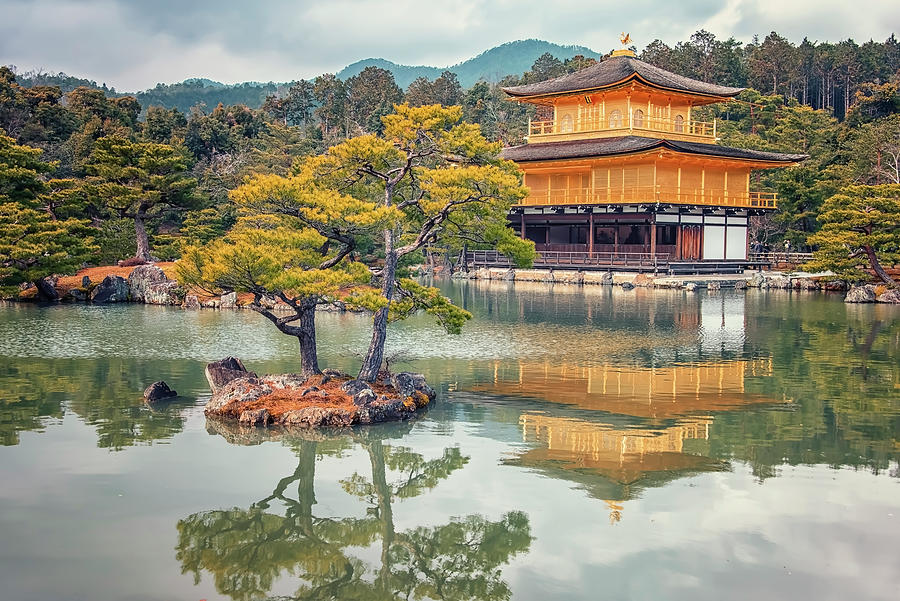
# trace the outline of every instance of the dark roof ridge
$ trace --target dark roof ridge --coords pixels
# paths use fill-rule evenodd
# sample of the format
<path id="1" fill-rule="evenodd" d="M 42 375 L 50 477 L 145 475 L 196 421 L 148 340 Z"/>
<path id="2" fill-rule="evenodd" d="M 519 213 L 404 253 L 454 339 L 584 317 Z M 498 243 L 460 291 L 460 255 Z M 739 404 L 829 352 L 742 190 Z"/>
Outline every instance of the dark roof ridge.
<path id="1" fill-rule="evenodd" d="M 526 144 L 502 149 L 503 158 L 515 161 L 529 161 L 580 158 L 589 158 L 593 156 L 606 156 L 637 153 L 660 147 L 680 152 L 730 158 L 776 162 L 793 163 L 805 160 L 809 155 L 779 153 L 693 142 L 687 142 L 635 136 L 622 136 L 620 137 Z"/>
<path id="2" fill-rule="evenodd" d="M 516 97 L 551 95 L 594 90 L 620 85 L 637 78 L 651 85 L 676 91 L 722 97 L 733 97 L 745 89 L 718 85 L 696 80 L 673 73 L 630 56 L 618 56 L 609 58 L 589 67 L 542 82 L 502 88 L 507 94 Z"/>

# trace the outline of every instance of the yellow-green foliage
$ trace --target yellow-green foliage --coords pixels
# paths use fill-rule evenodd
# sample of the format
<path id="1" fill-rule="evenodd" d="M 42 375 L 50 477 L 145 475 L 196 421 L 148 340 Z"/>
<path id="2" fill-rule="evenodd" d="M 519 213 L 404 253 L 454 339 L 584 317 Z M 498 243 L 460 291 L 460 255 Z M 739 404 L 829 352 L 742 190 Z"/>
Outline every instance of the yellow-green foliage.
<path id="1" fill-rule="evenodd" d="M 814 260 L 806 266 L 810 269 L 827 269 L 850 281 L 866 280 L 871 277 L 862 268 L 872 268 L 866 250 L 873 250 L 881 266 L 888 267 L 900 263 L 900 185 L 854 186 L 845 188 L 824 203 L 819 219 L 823 229 L 809 238 L 809 243 L 819 246 L 814 255 Z"/>
<path id="2" fill-rule="evenodd" d="M 329 256 L 321 254 L 325 238 L 314 230 L 299 227 L 296 223 L 283 223 L 274 227 L 259 227 L 259 220 L 242 221 L 226 237 L 199 247 L 189 247 L 177 267 L 177 276 L 182 285 L 199 288 L 215 295 L 227 290 L 265 295 L 282 295 L 296 299 L 317 297 L 326 301 L 338 299 L 341 291 L 352 286 L 368 282 L 370 276 L 367 268 L 359 263 L 343 262 L 332 268 L 320 269 L 320 264 Z"/>

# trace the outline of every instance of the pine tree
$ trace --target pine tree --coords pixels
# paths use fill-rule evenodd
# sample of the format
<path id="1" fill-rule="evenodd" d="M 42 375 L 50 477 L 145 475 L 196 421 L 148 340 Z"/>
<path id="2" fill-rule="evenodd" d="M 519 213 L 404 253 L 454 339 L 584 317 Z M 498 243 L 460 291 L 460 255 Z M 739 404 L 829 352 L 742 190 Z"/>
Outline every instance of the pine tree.
<path id="1" fill-rule="evenodd" d="M 831 270 L 841 277 L 850 281 L 858 281 L 871 278 L 864 268 L 871 269 L 880 281 L 891 286 L 898 285 L 885 270 L 883 265 L 891 266 L 900 263 L 900 184 L 873 186 L 852 186 L 829 198 L 823 205 L 819 220 L 823 225 L 818 233 L 810 237 L 810 243 L 819 245 L 810 268 Z"/>
<path id="2" fill-rule="evenodd" d="M 50 275 L 74 271 L 94 249 L 86 222 L 75 219 L 57 219 L 43 208 L 46 202 L 41 198 L 47 191 L 46 184 L 41 179 L 41 175 L 50 171 L 53 166 L 40 160 L 41 150 L 19 145 L 0 130 L 0 290 L 5 294 L 12 293 L 17 285 L 28 282 L 36 284 L 41 300 L 58 300 L 57 292 L 44 279 Z"/>

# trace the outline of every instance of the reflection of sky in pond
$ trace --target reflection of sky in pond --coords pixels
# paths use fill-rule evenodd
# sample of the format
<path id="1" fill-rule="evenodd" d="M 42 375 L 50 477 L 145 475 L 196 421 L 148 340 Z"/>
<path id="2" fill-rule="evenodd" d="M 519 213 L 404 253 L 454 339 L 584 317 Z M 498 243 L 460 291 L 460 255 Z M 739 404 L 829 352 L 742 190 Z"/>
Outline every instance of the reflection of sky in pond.
<path id="1" fill-rule="evenodd" d="M 392 327 L 391 346 L 418 357 L 411 365 L 440 388 L 440 398 L 419 421 L 342 434 L 316 433 L 313 517 L 323 520 L 361 520 L 360 529 L 384 512 L 366 492 L 374 476 L 374 442 L 394 451 L 396 462 L 386 466 L 386 482 L 400 487 L 424 463 L 458 454 L 466 460 L 391 502 L 392 528 L 406 545 L 416 531 L 431 533 L 459 518 L 484 527 L 523 512 L 532 541 L 507 548 L 495 570 L 517 599 L 893 599 L 900 585 L 896 562 L 900 411 L 900 314 L 892 307 L 846 307 L 839 298 L 760 291 L 706 293 L 463 282 L 443 285 L 446 293 L 476 315 L 461 337 L 444 336 L 423 316 Z M 225 514 L 244 517 L 298 469 L 302 443 L 290 435 L 217 427 L 201 414 L 208 393 L 202 370 L 206 360 L 234 353 L 262 373 L 296 369 L 296 344 L 251 312 L 186 311 L 151 307 L 0 307 L 0 580 L 4 599 L 237 599 L 241 572 L 268 566 L 243 557 L 203 519 Z M 321 314 L 322 363 L 352 370 L 368 336 L 366 316 Z M 383 551 L 379 534 L 369 543 L 344 547 L 370 585 L 377 577 Z M 161 377 L 183 395 L 173 404 L 151 411 L 139 399 L 144 385 Z M 198 585 L 188 567 L 192 542 L 179 539 L 178 523 L 216 543 L 201 560 Z M 280 525 L 302 492 L 299 479 L 262 511 Z M 265 595 L 295 595 L 299 571 L 279 568 Z M 287 534 L 274 527 L 262 547 L 274 562 L 293 550 Z M 215 587 L 214 571 L 236 575 Z M 400 571 L 390 581 L 401 589 Z"/>

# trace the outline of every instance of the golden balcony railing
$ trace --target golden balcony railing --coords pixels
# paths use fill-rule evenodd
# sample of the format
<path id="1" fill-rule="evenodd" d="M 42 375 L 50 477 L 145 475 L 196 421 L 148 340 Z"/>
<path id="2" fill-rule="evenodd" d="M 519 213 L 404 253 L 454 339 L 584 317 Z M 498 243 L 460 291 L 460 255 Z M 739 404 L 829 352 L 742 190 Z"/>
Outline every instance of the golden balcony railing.
<path id="1" fill-rule="evenodd" d="M 626 135 L 651 135 L 651 137 L 662 137 L 654 134 L 667 134 L 666 137 L 715 141 L 717 134 L 717 121 L 707 122 L 651 117 L 636 117 L 632 115 L 622 114 L 618 116 L 611 115 L 603 116 L 584 116 L 575 118 L 567 117 L 555 120 L 529 121 L 529 141 L 551 141 L 573 137 L 580 137 L 576 134 L 594 134 L 598 137 L 608 137 Z"/>
<path id="2" fill-rule="evenodd" d="M 538 191 L 532 190 L 528 196 L 518 204 L 528 206 L 565 205 L 630 204 L 657 203 L 691 205 L 777 209 L 777 194 L 773 192 L 744 192 L 710 189 L 684 189 L 670 188 L 657 186 L 635 186 L 622 189 L 611 188 L 578 188 L 554 189 Z"/>

